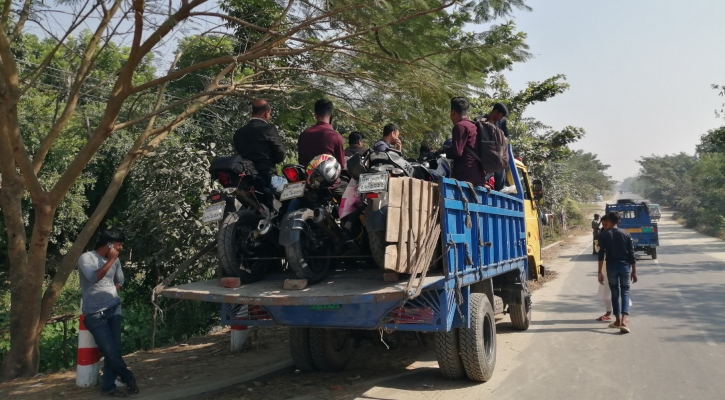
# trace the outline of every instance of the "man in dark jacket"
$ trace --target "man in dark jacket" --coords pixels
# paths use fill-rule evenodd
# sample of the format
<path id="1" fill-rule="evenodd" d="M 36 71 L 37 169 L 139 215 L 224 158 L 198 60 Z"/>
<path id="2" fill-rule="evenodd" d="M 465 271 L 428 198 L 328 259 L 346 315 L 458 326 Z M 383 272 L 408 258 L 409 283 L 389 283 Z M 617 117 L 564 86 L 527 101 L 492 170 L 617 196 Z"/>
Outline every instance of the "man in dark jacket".
<path id="1" fill-rule="evenodd" d="M 362 133 L 356 131 L 351 133 L 348 138 L 349 147 L 345 149 L 344 153 L 346 158 L 352 157 L 355 154 L 363 154 L 369 149 L 363 145 L 363 137 Z"/>
<path id="2" fill-rule="evenodd" d="M 453 123 L 451 147 L 446 149 L 446 156 L 454 161 L 452 176 L 455 179 L 470 182 L 478 186 L 483 186 L 486 181 L 481 164 L 476 159 L 473 154 L 465 149 L 466 146 L 472 148 L 475 154 L 479 154 L 477 135 L 478 135 L 476 125 L 469 119 L 468 114 L 469 103 L 467 99 L 463 97 L 456 97 L 451 100 L 451 105 L 450 118 Z"/>
<path id="3" fill-rule="evenodd" d="M 275 126 L 269 123 L 271 115 L 271 108 L 265 99 L 257 99 L 252 102 L 252 116 L 247 124 L 235 132 L 233 141 L 235 148 L 239 155 L 253 162 L 260 178 L 271 188 L 271 178 L 276 172 L 276 165 L 283 162 L 285 158 L 285 150 L 283 141 Z"/>
<path id="4" fill-rule="evenodd" d="M 508 113 L 507 107 L 501 103 L 495 103 L 492 108 L 491 112 L 483 116 L 476 119 L 491 123 L 501 129 L 507 139 L 509 138 L 509 133 L 506 120 Z M 500 171 L 493 174 L 494 180 L 494 189 L 499 191 L 503 189 L 505 185 L 505 169 L 504 171 Z"/>
<path id="5" fill-rule="evenodd" d="M 617 227 L 619 217 L 616 212 L 611 212 L 606 215 L 611 228 L 599 234 L 598 279 L 600 283 L 604 283 L 604 276 L 602 269 L 606 254 L 606 275 L 611 292 L 613 311 L 616 321 L 608 326 L 618 328 L 623 333 L 629 333 L 630 329 L 627 325 L 627 317 L 629 316 L 630 282 L 637 283 L 636 263 L 632 238 L 629 233 Z"/>
<path id="6" fill-rule="evenodd" d="M 344 144 L 342 136 L 334 130 L 331 124 L 333 116 L 334 105 L 331 101 L 324 99 L 320 99 L 315 103 L 314 110 L 314 115 L 317 123 L 301 133 L 298 139 L 298 160 L 301 165 L 305 166 L 318 155 L 327 154 L 333 155 L 343 168 L 345 167 Z"/>

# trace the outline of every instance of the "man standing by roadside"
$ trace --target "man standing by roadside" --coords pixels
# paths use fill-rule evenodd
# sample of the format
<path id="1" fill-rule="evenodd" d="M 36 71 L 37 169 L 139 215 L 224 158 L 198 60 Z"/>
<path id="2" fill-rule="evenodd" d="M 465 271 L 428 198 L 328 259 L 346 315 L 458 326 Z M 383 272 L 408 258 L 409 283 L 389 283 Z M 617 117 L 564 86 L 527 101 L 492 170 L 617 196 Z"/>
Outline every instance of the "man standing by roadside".
<path id="1" fill-rule="evenodd" d="M 386 151 L 389 147 L 402 152 L 402 143 L 399 137 L 399 127 L 393 123 L 389 123 L 383 127 L 383 135 L 382 139 L 374 144 L 373 149 L 376 151 Z"/>
<path id="2" fill-rule="evenodd" d="M 92 335 L 99 349 L 104 356 L 103 381 L 101 394 L 115 397 L 127 397 L 126 393 L 119 391 L 115 384 L 117 376 L 127 385 L 130 394 L 140 393 L 133 374 L 127 367 L 122 357 L 121 330 L 122 320 L 120 299 L 118 293 L 124 282 L 124 278 L 120 262 L 118 258 L 119 252 L 123 250 L 124 235 L 120 230 L 112 229 L 101 233 L 94 250 L 81 255 L 77 264 L 79 274 L 83 305 L 84 325 Z"/>
<path id="3" fill-rule="evenodd" d="M 606 269 L 598 269 L 604 276 L 604 282 L 600 282 L 598 285 L 598 293 L 597 297 L 602 301 L 605 306 L 605 314 L 604 314 L 596 319 L 598 321 L 611 321 L 612 319 L 611 315 L 613 310 L 612 307 L 612 298 L 607 276 Z M 601 217 L 601 225 L 602 225 L 600 234 L 609 229 L 610 227 L 607 215 Z M 594 239 L 598 241 L 598 236 Z M 600 225 L 597 222 L 597 227 Z"/>
<path id="4" fill-rule="evenodd" d="M 600 223 L 599 218 L 601 217 L 597 214 L 594 214 L 593 219 L 591 222 L 591 225 L 593 237 L 593 253 L 591 254 L 598 254 L 597 249 L 597 244 L 598 238 L 600 231 Z"/>
<path id="5" fill-rule="evenodd" d="M 268 188 L 273 189 L 271 182 L 272 176 L 276 174 L 276 165 L 283 162 L 285 158 L 285 149 L 283 141 L 276 127 L 269 123 L 271 116 L 271 108 L 265 99 L 255 99 L 252 103 L 251 117 L 248 123 L 235 132 L 233 140 L 235 148 L 238 154 L 244 158 L 253 162 L 260 178 Z"/>
<path id="6" fill-rule="evenodd" d="M 466 146 L 472 148 L 474 154 L 479 154 L 478 133 L 476 125 L 470 120 L 468 115 L 469 103 L 467 99 L 463 97 L 456 97 L 451 100 L 451 105 L 450 118 L 454 125 L 452 129 L 452 137 L 451 146 L 446 149 L 446 156 L 454 161 L 452 176 L 455 179 L 469 182 L 477 186 L 483 186 L 486 182 L 482 166 L 472 153 L 473 152 L 465 151 Z"/>
<path id="7" fill-rule="evenodd" d="M 616 320 L 608 326 L 615 328 L 619 328 L 622 333 L 629 333 L 630 329 L 627 325 L 629 313 L 630 282 L 637 283 L 636 264 L 632 239 L 629 233 L 617 227 L 619 217 L 616 212 L 611 212 L 606 215 L 611 228 L 600 234 L 599 241 L 600 248 L 598 259 L 598 279 L 600 283 L 604 283 L 604 276 L 602 269 L 606 254 L 606 272 L 611 294 L 613 310 Z"/>

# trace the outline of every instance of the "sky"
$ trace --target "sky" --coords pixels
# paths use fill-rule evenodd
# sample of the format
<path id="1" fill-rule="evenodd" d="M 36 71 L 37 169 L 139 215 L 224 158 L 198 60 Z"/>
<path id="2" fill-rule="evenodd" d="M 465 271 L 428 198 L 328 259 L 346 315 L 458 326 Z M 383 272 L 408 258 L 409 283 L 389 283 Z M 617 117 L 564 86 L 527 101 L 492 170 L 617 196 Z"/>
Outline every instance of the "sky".
<path id="1" fill-rule="evenodd" d="M 571 125 L 585 128 L 587 136 L 570 147 L 597 154 L 600 160 L 611 166 L 607 173 L 617 180 L 636 175 L 639 169 L 636 160 L 643 156 L 669 154 L 683 152 L 693 153 L 701 135 L 714 128 L 725 125 L 725 120 L 716 117 L 715 112 L 725 101 L 710 85 L 725 84 L 725 53 L 723 49 L 725 37 L 725 1 L 721 0 L 633 0 L 588 1 L 576 0 L 528 0 L 533 12 L 516 12 L 515 21 L 518 29 L 527 33 L 533 59 L 517 65 L 506 75 L 513 89 L 521 90 L 531 81 L 540 81 L 557 74 L 565 74 L 572 89 L 545 102 L 528 107 L 527 114 L 556 129 Z"/>

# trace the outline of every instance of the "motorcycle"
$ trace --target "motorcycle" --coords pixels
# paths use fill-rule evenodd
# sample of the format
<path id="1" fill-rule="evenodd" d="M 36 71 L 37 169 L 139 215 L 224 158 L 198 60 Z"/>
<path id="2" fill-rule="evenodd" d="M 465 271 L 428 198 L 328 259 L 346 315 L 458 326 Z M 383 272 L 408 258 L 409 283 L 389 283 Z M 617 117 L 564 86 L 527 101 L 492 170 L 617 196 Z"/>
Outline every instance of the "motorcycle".
<path id="1" fill-rule="evenodd" d="M 290 211 L 282 220 L 279 244 L 284 246 L 288 263 L 300 279 L 307 279 L 309 284 L 320 282 L 327 275 L 332 264 L 333 258 L 354 253 L 360 254 L 362 250 L 361 243 L 364 231 L 362 224 L 356 221 L 363 212 L 355 213 L 341 217 L 339 203 L 331 188 L 335 187 L 339 190 L 346 182 L 339 164 L 332 156 L 324 155 L 314 159 L 306 168 L 300 165 L 285 165 L 282 172 L 290 183 L 286 184 L 279 199 L 283 201 L 291 200 L 296 203 L 290 203 Z M 325 181 L 315 178 L 315 171 L 321 161 L 329 164 L 331 170 L 338 169 L 334 176 Z"/>
<path id="2" fill-rule="evenodd" d="M 369 151 L 358 157 L 354 156 L 348 161 L 348 168 L 352 177 L 359 182 L 358 191 L 366 198 L 365 219 L 365 227 L 368 237 L 370 250 L 374 261 L 380 268 L 384 268 L 385 256 L 385 250 L 388 244 L 386 238 L 386 223 L 388 200 L 388 182 L 390 177 L 409 177 L 429 181 L 436 181 L 442 177 L 450 177 L 452 168 L 449 160 L 441 155 L 431 155 L 421 160 L 423 162 L 408 161 L 396 150 L 389 149 L 383 152 Z"/>
<path id="3" fill-rule="evenodd" d="M 217 239 L 217 248 L 222 277 L 239 277 L 242 283 L 250 283 L 262 280 L 268 270 L 280 266 L 284 253 L 278 243 L 279 223 L 283 205 L 276 194 L 286 181 L 280 177 L 272 177 L 271 186 L 260 179 L 252 162 L 238 156 L 217 157 L 213 159 L 209 170 L 212 177 L 222 185 L 223 189 L 214 191 L 205 199 L 210 203 L 203 212 L 202 223 L 219 222 L 219 231 Z"/>

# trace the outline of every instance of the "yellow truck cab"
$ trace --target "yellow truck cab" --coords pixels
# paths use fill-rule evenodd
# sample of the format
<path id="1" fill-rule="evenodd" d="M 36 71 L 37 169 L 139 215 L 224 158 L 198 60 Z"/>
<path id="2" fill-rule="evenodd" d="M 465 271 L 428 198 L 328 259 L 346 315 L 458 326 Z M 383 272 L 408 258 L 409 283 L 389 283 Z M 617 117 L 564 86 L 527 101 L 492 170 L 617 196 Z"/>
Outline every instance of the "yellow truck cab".
<path id="1" fill-rule="evenodd" d="M 543 241 L 543 232 L 542 225 L 539 213 L 539 202 L 543 196 L 543 192 L 541 181 L 532 181 L 528 173 L 527 167 L 521 161 L 517 159 L 515 165 L 525 192 L 524 197 L 524 201 L 526 224 L 527 250 L 529 262 L 530 278 L 536 280 L 545 274 L 541 252 Z M 511 171 L 507 171 L 507 186 L 512 186 L 514 181 Z"/>

